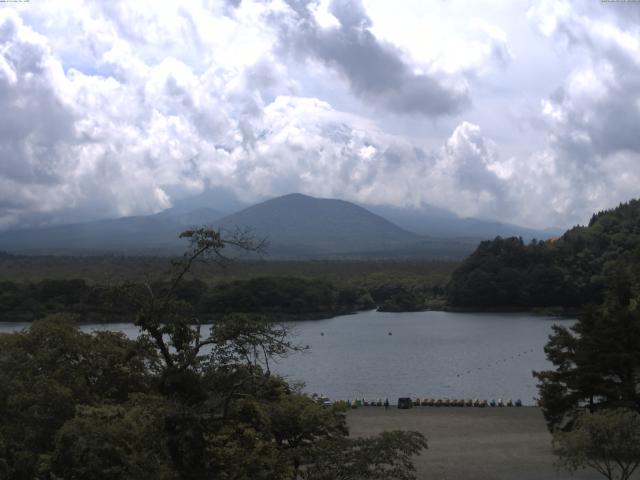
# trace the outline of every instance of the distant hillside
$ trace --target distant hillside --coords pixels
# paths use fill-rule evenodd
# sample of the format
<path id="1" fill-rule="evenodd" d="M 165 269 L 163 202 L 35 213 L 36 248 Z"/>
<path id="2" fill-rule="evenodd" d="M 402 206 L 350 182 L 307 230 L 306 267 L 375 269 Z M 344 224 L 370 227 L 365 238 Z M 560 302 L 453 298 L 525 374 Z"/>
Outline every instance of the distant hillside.
<path id="1" fill-rule="evenodd" d="M 318 199 L 300 194 L 290 194 L 260 203 L 218 220 L 214 225 L 228 231 L 238 228 L 250 227 L 258 238 L 268 238 L 269 246 L 268 251 L 269 255 L 278 257 L 325 256 L 377 252 L 381 254 L 385 252 L 406 249 L 422 241 L 419 235 L 404 230 L 385 219 L 349 202 L 331 199 Z"/>
<path id="2" fill-rule="evenodd" d="M 507 223 L 471 218 L 461 218 L 446 209 L 429 206 L 418 208 L 386 206 L 374 206 L 362 205 L 374 213 L 380 215 L 404 229 L 422 235 L 439 238 L 464 238 L 482 240 L 494 238 L 498 236 L 507 237 L 522 237 L 526 240 L 536 239 L 541 240 L 561 235 L 562 231 L 555 229 L 536 230 Z"/>
<path id="3" fill-rule="evenodd" d="M 174 253 L 179 249 L 184 248 L 185 243 L 178 239 L 178 235 L 188 226 L 212 222 L 225 214 L 212 209 L 204 208 L 188 211 L 172 208 L 154 215 L 127 217 L 58 226 L 11 231 L 0 233 L 0 250 L 22 253 L 48 253 L 75 254 L 105 252 L 150 253 Z"/>
<path id="4" fill-rule="evenodd" d="M 201 205 L 213 197 L 209 194 L 178 202 L 174 207 L 154 215 L 103 220 L 67 225 L 6 232 L 0 234 L 0 249 L 13 253 L 46 254 L 82 254 L 105 253 L 148 254 L 175 254 L 184 248 L 185 242 L 178 239 L 179 233 L 189 226 L 206 224 L 229 231 L 250 228 L 257 238 L 267 238 L 269 246 L 266 253 L 268 257 L 281 259 L 354 258 L 422 258 L 459 259 L 470 253 L 475 246 L 473 242 L 427 238 L 405 230 L 357 205 L 342 200 L 318 199 L 300 194 L 291 194 L 269 200 L 225 216 L 220 212 Z M 226 205 L 233 204 L 232 200 L 226 199 Z"/>
<path id="5" fill-rule="evenodd" d="M 152 218 L 176 224 L 180 228 L 194 225 L 209 224 L 218 219 L 224 217 L 226 213 L 216 209 L 206 207 L 188 208 L 179 206 L 175 206 L 160 212 L 150 217 Z"/>
<path id="6" fill-rule="evenodd" d="M 349 202 L 335 199 L 319 199 L 299 194 L 292 194 L 274 198 L 229 214 L 231 208 L 243 205 L 232 193 L 223 189 L 213 189 L 196 196 L 179 200 L 173 207 L 154 215 L 128 217 L 58 226 L 34 228 L 0 233 L 0 249 L 12 253 L 41 254 L 84 254 L 107 253 L 130 254 L 176 254 L 184 248 L 185 242 L 178 239 L 179 233 L 189 226 L 205 224 L 231 231 L 237 228 L 251 228 L 257 238 L 268 238 L 267 257 L 277 259 L 460 259 L 471 253 L 481 239 L 512 232 L 525 237 L 545 238 L 543 233 L 512 226 L 470 219 L 460 219 L 446 210 L 432 208 L 416 211 L 391 207 L 376 207 L 379 212 L 386 212 L 390 217 L 399 219 L 401 226 L 367 209 Z"/>
<path id="7" fill-rule="evenodd" d="M 448 301 L 452 306 L 493 308 L 512 307 L 539 307 L 558 306 L 576 309 L 588 303 L 599 303 L 602 299 L 606 286 L 617 278 L 640 275 L 640 200 L 633 200 L 614 209 L 596 213 L 587 226 L 578 226 L 569 230 L 557 240 L 527 244 L 516 238 L 498 238 L 492 241 L 484 241 L 454 272 L 448 288 Z"/>

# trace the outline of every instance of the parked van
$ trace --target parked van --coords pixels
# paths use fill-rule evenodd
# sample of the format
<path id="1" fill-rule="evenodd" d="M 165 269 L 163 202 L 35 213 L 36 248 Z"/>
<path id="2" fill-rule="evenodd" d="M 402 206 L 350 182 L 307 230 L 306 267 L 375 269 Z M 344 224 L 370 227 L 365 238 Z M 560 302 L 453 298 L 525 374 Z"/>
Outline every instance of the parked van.
<path id="1" fill-rule="evenodd" d="M 398 399 L 398 403 L 397 405 L 399 409 L 409 409 L 413 407 L 413 402 L 411 398 L 407 397 L 401 397 Z"/>

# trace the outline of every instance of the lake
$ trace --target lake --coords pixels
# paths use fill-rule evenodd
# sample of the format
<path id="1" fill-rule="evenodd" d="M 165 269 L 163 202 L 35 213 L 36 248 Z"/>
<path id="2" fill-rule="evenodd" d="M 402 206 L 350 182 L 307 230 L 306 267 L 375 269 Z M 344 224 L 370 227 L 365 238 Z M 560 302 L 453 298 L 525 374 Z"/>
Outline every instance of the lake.
<path id="1" fill-rule="evenodd" d="M 277 362 L 273 369 L 291 381 L 305 381 L 305 391 L 323 394 L 333 399 L 368 399 L 389 398 L 392 403 L 400 396 L 445 398 L 514 399 L 519 398 L 527 405 L 533 405 L 538 394 L 531 371 L 551 368 L 544 355 L 543 348 L 554 323 L 569 325 L 574 321 L 526 314 L 428 312 L 394 313 L 370 311 L 323 320 L 288 322 L 295 343 L 310 347 L 308 351 L 293 354 Z M 82 330 L 110 329 L 122 331 L 133 338 L 138 332 L 133 324 L 124 324 L 84 325 Z M 0 332 L 20 329 L 29 325 L 22 323 L 0 323 Z"/>

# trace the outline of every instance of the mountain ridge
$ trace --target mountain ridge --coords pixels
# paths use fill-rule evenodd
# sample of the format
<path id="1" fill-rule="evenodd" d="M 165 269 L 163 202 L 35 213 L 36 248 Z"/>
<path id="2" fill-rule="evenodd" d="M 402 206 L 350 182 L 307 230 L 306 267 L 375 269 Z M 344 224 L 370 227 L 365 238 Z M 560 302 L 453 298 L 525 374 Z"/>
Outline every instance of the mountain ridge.
<path id="1" fill-rule="evenodd" d="M 270 244 L 270 254 L 278 256 L 289 256 L 294 252 L 309 256 L 336 255 L 404 247 L 420 240 L 421 236 L 400 228 L 382 217 L 352 203 L 337 199 L 320 199 L 297 193 L 293 193 L 271 199 L 246 208 L 214 222 L 214 227 L 229 230 L 239 227 L 250 227 L 258 238 L 267 237 Z"/>
<path id="2" fill-rule="evenodd" d="M 178 239 L 178 233 L 191 226 L 205 224 L 230 231 L 240 227 L 250 227 L 259 238 L 268 237 L 271 245 L 267 253 L 269 257 L 282 259 L 327 258 L 461 258 L 470 253 L 481 239 L 494 236 L 455 235 L 434 231 L 427 235 L 418 233 L 398 224 L 379 212 L 345 200 L 317 198 L 299 193 L 291 193 L 242 208 L 232 213 L 214 209 L 208 203 L 219 197 L 225 206 L 239 206 L 240 202 L 231 198 L 227 191 L 220 195 L 206 194 L 176 202 L 174 206 L 156 214 L 9 231 L 0 233 L 0 249 L 13 253 L 89 254 L 94 253 L 153 254 L 174 254 L 185 248 L 186 242 Z M 458 218 L 442 208 L 438 218 Z"/>
<path id="3" fill-rule="evenodd" d="M 562 234 L 563 230 L 557 228 L 535 229 L 495 220 L 491 220 L 468 217 L 460 217 L 445 209 L 431 206 L 416 208 L 405 208 L 383 205 L 361 205 L 369 210 L 391 221 L 400 227 L 418 234 L 439 238 L 471 238 L 481 240 L 492 238 L 497 236 L 508 237 L 514 236 L 521 237 L 526 240 L 537 239 L 544 239 Z"/>

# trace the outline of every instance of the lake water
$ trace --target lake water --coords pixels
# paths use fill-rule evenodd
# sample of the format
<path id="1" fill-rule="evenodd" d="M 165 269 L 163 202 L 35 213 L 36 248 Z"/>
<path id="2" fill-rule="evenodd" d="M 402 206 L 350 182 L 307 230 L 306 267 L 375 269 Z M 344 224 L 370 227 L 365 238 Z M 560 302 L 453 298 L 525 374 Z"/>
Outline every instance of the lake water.
<path id="1" fill-rule="evenodd" d="M 532 404 L 538 395 L 532 371 L 548 369 L 550 365 L 545 359 L 543 348 L 554 323 L 570 324 L 574 321 L 526 314 L 464 313 L 437 312 L 391 313 L 370 311 L 323 320 L 288 322 L 297 344 L 311 347 L 307 351 L 279 360 L 273 369 L 291 381 L 305 381 L 305 391 L 320 393 L 335 399 L 375 399 L 388 397 L 394 403 L 399 396 L 446 398 L 513 399 L 519 398 L 526 404 Z M 137 336 L 137 328 L 130 324 L 84 325 L 83 330 L 110 329 L 122 331 L 131 337 Z M 25 323 L 0 324 L 0 332 L 25 328 Z"/>

